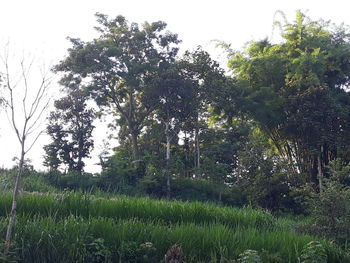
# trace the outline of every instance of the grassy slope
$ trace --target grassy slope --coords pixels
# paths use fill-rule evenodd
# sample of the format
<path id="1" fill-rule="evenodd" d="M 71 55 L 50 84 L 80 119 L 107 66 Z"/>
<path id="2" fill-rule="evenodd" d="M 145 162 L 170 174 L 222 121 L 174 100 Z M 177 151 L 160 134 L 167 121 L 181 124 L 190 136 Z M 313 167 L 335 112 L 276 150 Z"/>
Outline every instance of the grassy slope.
<path id="1" fill-rule="evenodd" d="M 18 212 L 19 216 L 16 227 L 16 245 L 27 262 L 84 262 L 89 252 L 88 244 L 99 238 L 103 238 L 105 246 L 112 253 L 109 261 L 118 262 L 118 253 L 124 242 L 135 242 L 139 244 L 151 242 L 156 246 L 159 261 L 170 246 L 176 243 L 181 244 L 187 257 L 187 262 L 212 262 L 221 258 L 234 259 L 246 249 L 254 249 L 265 255 L 265 262 L 296 262 L 303 246 L 315 238 L 310 236 L 297 234 L 288 228 L 284 221 L 273 218 L 270 214 L 248 208 L 240 209 L 236 208 L 220 207 L 212 204 L 157 201 L 144 198 L 129 198 L 121 197 L 110 199 L 93 198 L 87 195 L 69 194 L 53 196 L 27 195 L 21 197 L 18 204 Z M 4 236 L 7 214 L 10 208 L 10 195 L 0 195 L 0 235 Z M 322 241 L 326 248 L 330 262 L 350 262 L 342 256 L 340 250 L 329 243 Z"/>

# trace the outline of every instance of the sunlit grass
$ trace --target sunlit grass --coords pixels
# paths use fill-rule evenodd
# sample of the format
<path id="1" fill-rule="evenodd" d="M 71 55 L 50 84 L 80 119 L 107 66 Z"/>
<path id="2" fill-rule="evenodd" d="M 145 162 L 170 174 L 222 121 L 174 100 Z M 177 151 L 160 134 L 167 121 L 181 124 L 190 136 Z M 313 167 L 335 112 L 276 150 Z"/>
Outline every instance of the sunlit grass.
<path id="1" fill-rule="evenodd" d="M 147 198 L 139 198 L 119 197 L 111 199 L 93 198 L 88 195 L 69 193 L 64 195 L 24 195 L 19 199 L 18 206 L 18 213 L 22 215 L 34 215 L 51 216 L 63 218 L 72 215 L 86 217 L 104 217 L 118 219 L 125 219 L 136 218 L 142 220 L 160 220 L 167 224 L 182 223 L 188 222 L 197 224 L 208 223 L 222 223 L 232 227 L 257 227 L 265 229 L 277 227 L 278 223 L 270 214 L 259 211 L 249 208 L 240 208 L 222 207 L 212 204 L 208 204 L 196 202 L 181 202 L 175 201 L 171 202 L 160 200 L 151 200 Z M 0 204 L 0 216 L 5 216 L 10 212 L 11 195 L 1 195 Z"/>

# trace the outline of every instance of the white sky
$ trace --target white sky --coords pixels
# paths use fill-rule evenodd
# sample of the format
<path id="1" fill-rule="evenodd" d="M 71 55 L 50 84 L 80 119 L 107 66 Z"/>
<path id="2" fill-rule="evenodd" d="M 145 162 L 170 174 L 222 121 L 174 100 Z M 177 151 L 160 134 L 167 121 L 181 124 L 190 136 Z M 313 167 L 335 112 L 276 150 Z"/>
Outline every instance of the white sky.
<path id="1" fill-rule="evenodd" d="M 273 16 L 278 9 L 286 14 L 289 21 L 293 21 L 295 12 L 298 8 L 314 19 L 324 18 L 337 24 L 344 23 L 350 26 L 350 17 L 349 12 L 350 2 L 343 0 L 324 1 L 320 0 L 244 0 L 239 1 L 231 0 L 218 0 L 214 1 L 206 0 L 179 0 L 175 1 L 163 0 L 101 0 L 97 1 L 89 0 L 0 0 L 0 53 L 2 54 L 4 44 L 9 41 L 12 52 L 16 54 L 31 54 L 47 65 L 54 65 L 65 56 L 69 43 L 66 39 L 67 36 L 80 38 L 84 40 L 90 40 L 97 35 L 93 28 L 96 24 L 94 14 L 98 12 L 107 14 L 111 17 L 121 14 L 127 18 L 129 22 L 136 22 L 141 23 L 145 21 L 151 22 L 161 20 L 166 22 L 170 31 L 177 33 L 182 41 L 182 51 L 201 45 L 213 54 L 213 58 L 218 58 L 219 51 L 215 51 L 214 46 L 210 41 L 216 39 L 231 43 L 234 49 L 240 49 L 249 40 L 270 37 L 272 30 Z M 20 148 L 13 131 L 9 128 L 9 123 L 3 111 L 0 115 L 0 167 L 9 167 L 13 165 L 12 158 L 18 155 Z M 36 168 L 42 169 L 42 146 L 47 143 L 47 137 L 42 137 L 28 155 Z M 97 162 L 96 156 L 99 151 L 102 139 L 106 135 L 101 127 L 99 131 L 95 132 L 96 136 L 94 156 L 88 163 L 87 171 L 98 171 L 98 167 L 91 165 Z M 53 89 L 58 90 L 58 86 L 54 84 Z"/>

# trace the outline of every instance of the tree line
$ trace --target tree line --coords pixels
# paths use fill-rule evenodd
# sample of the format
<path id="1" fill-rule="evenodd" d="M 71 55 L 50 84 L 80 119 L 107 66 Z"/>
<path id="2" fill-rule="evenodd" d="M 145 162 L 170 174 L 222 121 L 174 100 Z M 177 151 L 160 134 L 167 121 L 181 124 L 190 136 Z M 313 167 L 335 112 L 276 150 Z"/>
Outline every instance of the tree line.
<path id="1" fill-rule="evenodd" d="M 45 146 L 45 164 L 52 171 L 64 167 L 69 172 L 82 173 L 85 165 L 84 158 L 88 157 L 93 147 L 92 132 L 94 128 L 93 119 L 106 113 L 116 119 L 109 127 L 121 145 L 115 147 L 113 156 L 100 156 L 103 173 L 116 184 L 133 184 L 137 181 L 147 178 L 154 181 L 165 179 L 167 198 L 171 195 L 171 178 L 205 179 L 220 185 L 246 185 L 250 194 L 254 185 L 270 193 L 270 202 L 278 200 L 290 190 L 291 186 L 310 183 L 316 192 L 323 192 L 323 181 L 330 177 L 328 166 L 335 160 L 340 160 L 344 166 L 349 162 L 348 146 L 350 97 L 347 91 L 350 72 L 349 32 L 346 27 L 338 27 L 326 21 L 314 21 L 297 11 L 296 22 L 281 25 L 281 43 L 272 43 L 267 39 L 252 41 L 241 51 L 233 51 L 227 44 L 229 75 L 201 47 L 178 55 L 180 41 L 177 35 L 167 31 L 165 22 L 145 23 L 141 25 L 130 23 L 122 15 L 112 19 L 102 14 L 96 14 L 99 37 L 87 42 L 74 38 L 69 38 L 72 45 L 64 59 L 54 67 L 54 71 L 61 76 L 60 83 L 66 96 L 55 102 L 55 111 L 51 112 L 47 129 L 53 141 Z M 88 100 L 97 104 L 97 110 L 88 106 Z M 131 174 L 122 170 L 132 169 Z M 265 205 L 273 207 L 277 204 Z"/>
<path id="2" fill-rule="evenodd" d="M 50 113 L 46 130 L 52 140 L 45 147 L 44 165 L 50 168 L 46 178 L 52 185 L 63 188 L 98 188 L 128 194 L 146 194 L 157 197 L 194 199 L 207 192 L 203 200 L 215 200 L 231 205 L 251 204 L 277 211 L 303 213 L 305 200 L 311 197 L 314 207 L 318 207 L 317 198 L 322 197 L 322 204 L 336 207 L 333 201 L 343 193 L 348 197 L 350 181 L 349 173 L 350 97 L 348 90 L 350 73 L 350 35 L 347 27 L 334 25 L 322 20 L 314 21 L 297 11 L 295 22 L 279 23 L 282 39 L 278 44 L 266 39 L 249 42 L 241 51 L 232 50 L 228 44 L 221 44 L 228 56 L 228 73 L 201 47 L 179 54 L 180 39 L 176 34 L 169 32 L 162 21 L 141 24 L 129 23 L 123 15 L 112 18 L 102 14 L 96 14 L 99 37 L 86 42 L 78 38 L 69 38 L 71 45 L 66 56 L 52 69 L 60 78 L 62 97 L 54 102 L 55 109 Z M 13 102 L 14 87 L 6 70 L 0 76 L 1 88 L 9 92 L 9 97 L 2 97 L 0 101 L 12 117 L 12 122 L 22 148 L 10 221 L 14 219 L 17 195 L 21 187 L 21 177 L 27 170 L 25 155 L 32 145 L 24 145 L 48 105 L 44 99 L 49 81 L 45 76 L 34 101 L 26 107 L 28 88 L 27 77 L 28 71 L 22 62 L 22 72 L 25 90 L 22 101 L 24 106 L 24 126 L 19 130 Z M 99 156 L 102 173 L 93 175 L 84 172 L 85 159 L 89 157 L 94 145 L 92 134 L 96 119 L 106 115 L 114 117 L 109 126 L 111 136 L 118 139 L 119 145 L 112 145 L 113 155 L 103 150 Z M 346 204 L 343 199 L 337 205 Z M 324 206 L 317 211 L 327 210 L 331 214 Z M 346 215 L 342 212 L 339 218 Z"/>

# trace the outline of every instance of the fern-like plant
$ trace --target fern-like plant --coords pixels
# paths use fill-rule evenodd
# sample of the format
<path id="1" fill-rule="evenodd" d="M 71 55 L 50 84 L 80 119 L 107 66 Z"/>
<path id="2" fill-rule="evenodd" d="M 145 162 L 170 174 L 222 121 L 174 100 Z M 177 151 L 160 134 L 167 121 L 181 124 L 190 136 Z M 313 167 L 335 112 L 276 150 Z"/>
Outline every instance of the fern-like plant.
<path id="1" fill-rule="evenodd" d="M 321 243 L 317 241 L 312 241 L 305 245 L 303 249 L 300 257 L 299 260 L 300 263 L 327 263 L 327 255 L 325 249 Z"/>

